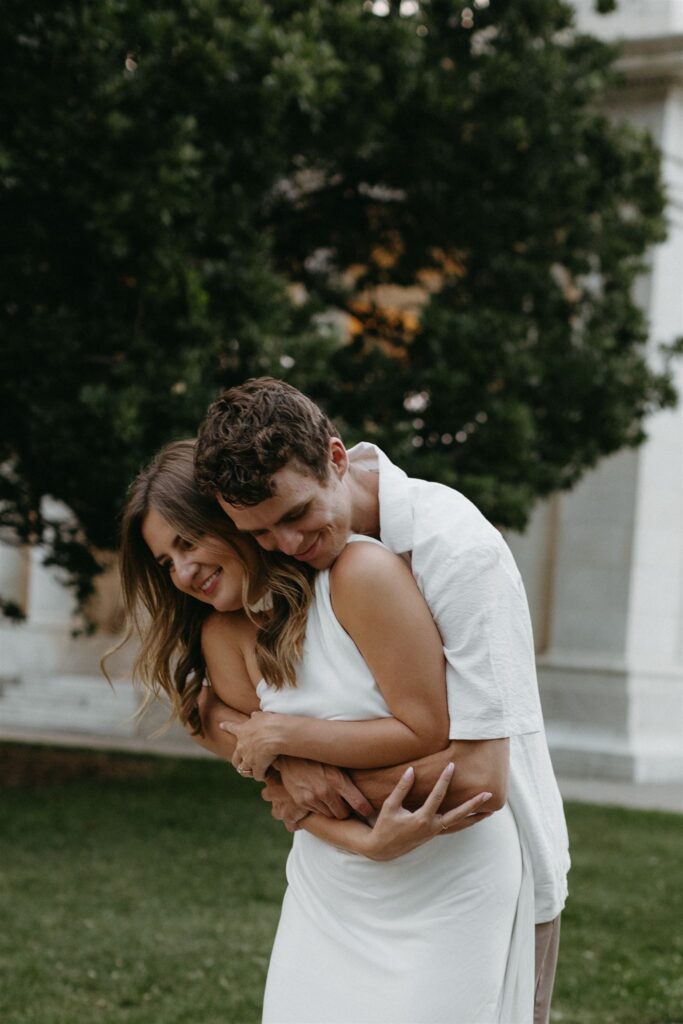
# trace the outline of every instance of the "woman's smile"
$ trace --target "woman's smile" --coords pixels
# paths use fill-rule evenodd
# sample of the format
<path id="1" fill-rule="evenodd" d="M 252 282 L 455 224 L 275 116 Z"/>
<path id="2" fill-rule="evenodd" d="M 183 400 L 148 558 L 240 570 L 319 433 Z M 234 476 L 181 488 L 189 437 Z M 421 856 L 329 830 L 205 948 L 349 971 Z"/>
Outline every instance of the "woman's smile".
<path id="1" fill-rule="evenodd" d="M 212 594 L 219 582 L 219 579 L 223 571 L 223 570 L 219 565 L 204 581 L 199 588 L 205 595 Z"/>

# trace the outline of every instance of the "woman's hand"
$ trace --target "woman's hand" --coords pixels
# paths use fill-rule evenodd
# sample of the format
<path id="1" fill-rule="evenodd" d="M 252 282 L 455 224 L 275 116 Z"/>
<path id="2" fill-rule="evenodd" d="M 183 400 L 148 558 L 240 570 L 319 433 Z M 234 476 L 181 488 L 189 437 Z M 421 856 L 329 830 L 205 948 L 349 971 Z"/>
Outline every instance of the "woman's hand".
<path id="1" fill-rule="evenodd" d="M 441 774 L 434 787 L 422 806 L 413 813 L 403 808 L 403 801 L 414 783 L 414 772 L 412 768 L 408 768 L 384 803 L 374 826 L 368 833 L 362 853 L 371 859 L 379 861 L 390 860 L 407 853 L 428 841 L 446 832 L 452 833 L 469 827 L 493 813 L 479 810 L 492 795 L 488 792 L 483 792 L 450 811 L 440 815 L 439 808 L 447 791 L 455 766 L 451 762 Z"/>
<path id="2" fill-rule="evenodd" d="M 288 716 L 266 712 L 255 711 L 248 720 L 242 723 L 222 722 L 220 726 L 221 730 L 231 733 L 237 740 L 232 760 L 233 765 L 241 775 L 252 777 L 259 781 L 264 781 L 268 770 L 280 752 L 286 726 L 283 720 Z"/>

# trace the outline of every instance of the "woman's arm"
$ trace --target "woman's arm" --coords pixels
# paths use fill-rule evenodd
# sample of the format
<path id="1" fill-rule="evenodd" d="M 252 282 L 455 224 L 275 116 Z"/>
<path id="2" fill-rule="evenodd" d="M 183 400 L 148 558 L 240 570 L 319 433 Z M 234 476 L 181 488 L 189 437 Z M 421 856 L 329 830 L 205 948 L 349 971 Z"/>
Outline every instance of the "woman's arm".
<path id="1" fill-rule="evenodd" d="M 318 814 L 309 815 L 301 822 L 300 827 L 328 843 L 375 860 L 390 860 L 402 855 L 439 835 L 460 831 L 490 815 L 484 809 L 491 794 L 485 791 L 457 807 L 442 814 L 440 808 L 453 774 L 453 764 L 449 763 L 441 773 L 423 805 L 413 813 L 405 809 L 403 804 L 413 784 L 414 774 L 410 768 L 403 772 L 397 784 L 385 801 L 373 828 L 355 820 L 335 821 Z"/>
<path id="2" fill-rule="evenodd" d="M 260 674 L 255 657 L 255 625 L 241 613 L 213 614 L 205 623 L 202 633 L 202 649 L 212 686 L 203 689 L 199 704 L 204 736 L 193 736 L 194 740 L 223 760 L 232 761 L 235 750 L 235 737 L 221 726 L 249 722 L 248 716 L 259 706 L 255 690 Z M 292 775 L 309 780 L 296 789 L 295 799 L 284 800 L 276 798 L 288 820 L 300 818 L 305 811 L 314 811 L 337 818 L 345 818 L 354 811 L 364 817 L 373 815 L 373 808 L 347 776 L 338 769 L 292 758 L 285 758 L 280 766 L 291 781 Z M 324 778 L 324 786 L 319 785 L 321 774 Z"/>
<path id="3" fill-rule="evenodd" d="M 445 668 L 441 640 L 430 613 L 405 562 L 378 545 L 359 542 L 348 545 L 331 570 L 330 585 L 335 615 L 357 646 L 383 694 L 392 717 L 361 721 L 334 721 L 276 714 L 258 714 L 248 723 L 235 727 L 227 724 L 227 730 L 238 736 L 235 763 L 253 770 L 259 778 L 277 755 L 302 757 L 350 768 L 371 768 L 414 759 L 444 748 L 448 742 L 449 720 L 446 699 Z"/>
<path id="4" fill-rule="evenodd" d="M 213 613 L 203 625 L 201 644 L 212 693 L 225 705 L 229 705 L 223 720 L 247 721 L 250 714 L 259 709 L 259 703 L 255 690 L 255 678 L 259 678 L 251 662 L 255 641 L 255 628 L 243 613 L 239 612 Z M 220 756 L 225 756 L 226 745 L 221 745 Z M 203 701 L 210 704 L 210 696 Z M 202 715 L 203 721 L 210 716 Z"/>
<path id="5" fill-rule="evenodd" d="M 201 722 L 202 733 L 193 733 L 188 723 L 186 730 L 193 741 L 216 756 L 226 761 L 231 762 L 235 747 L 235 737 L 221 728 L 221 722 L 230 722 L 238 724 L 248 721 L 249 716 L 234 709 L 219 699 L 212 686 L 204 686 L 198 698 L 197 705 Z"/>

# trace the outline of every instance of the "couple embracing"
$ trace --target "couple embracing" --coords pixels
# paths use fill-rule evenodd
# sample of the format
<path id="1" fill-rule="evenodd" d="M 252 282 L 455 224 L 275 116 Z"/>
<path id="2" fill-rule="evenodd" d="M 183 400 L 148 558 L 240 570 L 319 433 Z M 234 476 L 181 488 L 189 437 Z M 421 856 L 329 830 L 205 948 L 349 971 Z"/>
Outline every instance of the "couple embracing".
<path id="1" fill-rule="evenodd" d="M 264 377 L 226 391 L 210 408 L 196 441 L 177 442 L 162 450 L 131 487 L 123 522 L 121 568 L 126 607 L 142 638 L 136 671 L 152 693 L 165 692 L 196 740 L 233 764 L 244 778 L 262 781 L 274 814 L 295 834 L 287 866 L 288 885 L 269 968 L 263 1011 L 267 1024 L 495 1024 L 537 1024 L 548 1019 L 569 861 L 563 811 L 546 744 L 536 680 L 529 614 L 521 579 L 503 538 L 462 494 L 441 485 L 409 478 L 374 445 L 361 444 L 347 451 L 328 419 L 309 398 L 283 382 Z"/>

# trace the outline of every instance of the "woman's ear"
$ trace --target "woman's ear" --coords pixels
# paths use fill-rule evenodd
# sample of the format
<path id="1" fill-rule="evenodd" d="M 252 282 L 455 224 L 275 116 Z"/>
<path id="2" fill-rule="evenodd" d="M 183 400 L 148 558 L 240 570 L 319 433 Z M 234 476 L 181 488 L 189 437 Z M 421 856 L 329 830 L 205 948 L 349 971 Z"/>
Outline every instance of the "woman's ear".
<path id="1" fill-rule="evenodd" d="M 331 470 L 336 477 L 341 480 L 347 472 L 349 463 L 348 454 L 342 440 L 336 437 L 331 437 L 329 443 L 329 454 Z"/>

